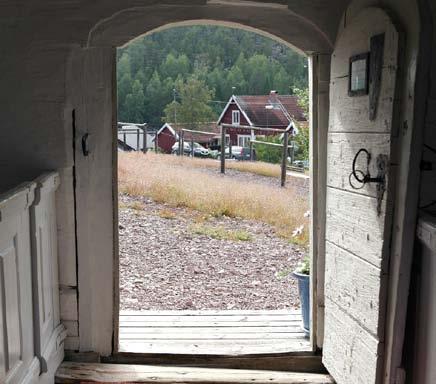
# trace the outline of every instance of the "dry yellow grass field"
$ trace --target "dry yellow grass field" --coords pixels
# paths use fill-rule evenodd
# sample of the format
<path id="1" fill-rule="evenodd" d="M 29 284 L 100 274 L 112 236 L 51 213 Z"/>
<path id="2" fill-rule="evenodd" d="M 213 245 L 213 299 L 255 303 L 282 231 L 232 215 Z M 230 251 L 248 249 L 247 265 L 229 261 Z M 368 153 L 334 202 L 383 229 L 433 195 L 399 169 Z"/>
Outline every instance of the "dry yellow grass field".
<path id="1" fill-rule="evenodd" d="M 235 177 L 229 177 L 211 174 L 201 171 L 199 167 L 212 167 L 216 169 L 218 165 L 215 160 L 182 158 L 176 156 L 135 153 L 119 153 L 118 171 L 120 192 L 133 196 L 146 196 L 151 198 L 155 201 L 178 207 L 186 207 L 215 216 L 223 215 L 261 221 L 273 225 L 278 235 L 301 244 L 307 244 L 308 238 L 308 219 L 303 216 L 308 209 L 308 203 L 306 199 L 300 196 L 289 186 L 285 189 L 255 182 L 251 183 L 240 181 Z M 229 162 L 235 169 L 248 171 L 260 163 L 239 163 L 233 164 Z M 292 235 L 296 228 L 304 226 L 302 233 L 296 236 Z"/>
<path id="2" fill-rule="evenodd" d="M 234 161 L 226 161 L 226 168 L 244 172 L 249 172 L 263 176 L 274 177 L 280 177 L 281 173 L 280 165 L 262 162 Z M 195 167 L 202 168 L 211 168 L 216 169 L 220 166 L 217 160 L 209 159 L 192 158 L 185 156 L 184 157 L 174 156 L 169 157 L 168 155 L 156 154 L 152 152 L 148 152 L 146 156 L 152 161 L 160 161 L 164 158 L 166 164 L 173 165 L 184 166 L 187 164 L 194 169 Z"/>

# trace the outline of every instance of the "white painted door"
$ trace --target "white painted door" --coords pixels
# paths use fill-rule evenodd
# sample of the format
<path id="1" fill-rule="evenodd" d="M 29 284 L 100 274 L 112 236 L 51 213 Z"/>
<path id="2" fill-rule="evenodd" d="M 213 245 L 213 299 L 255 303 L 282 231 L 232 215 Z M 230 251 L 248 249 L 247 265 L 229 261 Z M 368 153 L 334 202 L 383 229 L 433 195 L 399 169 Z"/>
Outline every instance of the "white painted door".
<path id="1" fill-rule="evenodd" d="M 399 34 L 390 18 L 382 9 L 368 7 L 352 20 L 348 20 L 339 37 L 332 57 L 328 149 L 326 228 L 325 333 L 323 353 L 323 362 L 338 384 L 370 383 L 380 383 L 383 354 L 386 278 L 388 265 L 393 186 L 392 178 L 394 171 L 392 151 L 392 143 L 397 124 L 395 118 Z M 377 159 L 381 154 L 387 159 L 386 190 L 379 206 L 377 183 L 366 184 L 360 189 L 353 189 L 349 180 L 354 156 L 362 147 L 372 154 L 368 172 L 374 177 L 378 176 Z M 350 96 L 349 89 L 350 58 L 354 56 L 369 53 L 370 73 L 369 93 L 377 96 L 376 90 L 380 89 L 378 103 L 370 104 L 371 96 L 367 94 Z M 361 153 L 356 163 L 356 168 L 366 173 L 366 154 Z M 379 61 L 380 67 L 379 88 L 375 79 L 377 59 L 377 52 L 381 52 Z M 370 105 L 378 105 L 376 115 L 370 120 Z M 382 39 L 384 34 L 383 51 L 373 48 L 381 46 L 373 41 Z M 354 180 L 354 184 L 357 188 L 360 184 Z"/>
<path id="2" fill-rule="evenodd" d="M 25 375 L 31 371 L 32 362 L 36 361 L 33 351 L 33 335 L 31 257 L 29 229 L 29 205 L 33 202 L 34 183 L 30 183 L 11 192 L 6 197 L 0 196 L 0 383 L 11 384 L 21 384 Z"/>

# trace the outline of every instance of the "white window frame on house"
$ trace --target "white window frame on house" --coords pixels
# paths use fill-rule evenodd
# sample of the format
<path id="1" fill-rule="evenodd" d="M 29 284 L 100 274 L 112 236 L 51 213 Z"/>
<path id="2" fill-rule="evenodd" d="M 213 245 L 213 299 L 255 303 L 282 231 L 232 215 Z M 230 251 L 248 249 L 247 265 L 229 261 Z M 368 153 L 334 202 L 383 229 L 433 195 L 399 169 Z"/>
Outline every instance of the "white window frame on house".
<path id="1" fill-rule="evenodd" d="M 229 146 L 230 142 L 230 134 L 226 134 L 225 137 L 225 146 Z M 220 137 L 219 142 L 221 142 L 221 138 Z"/>
<path id="2" fill-rule="evenodd" d="M 238 110 L 233 110 L 232 113 L 232 124 L 235 125 L 240 125 L 240 111 Z"/>
<path id="3" fill-rule="evenodd" d="M 252 141 L 252 136 L 248 134 L 249 135 L 245 135 L 245 134 L 243 135 L 237 135 L 237 140 L 238 146 L 243 147 L 249 147 L 249 143 L 251 139 Z M 255 137 L 254 138 L 255 140 Z"/>

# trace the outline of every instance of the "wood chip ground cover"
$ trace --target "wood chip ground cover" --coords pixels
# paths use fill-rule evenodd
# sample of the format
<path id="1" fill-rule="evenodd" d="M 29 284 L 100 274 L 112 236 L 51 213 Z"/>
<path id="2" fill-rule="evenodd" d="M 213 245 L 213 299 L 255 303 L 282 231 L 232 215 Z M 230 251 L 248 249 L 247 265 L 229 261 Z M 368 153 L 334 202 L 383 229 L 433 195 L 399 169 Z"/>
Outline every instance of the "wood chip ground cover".
<path id="1" fill-rule="evenodd" d="M 293 270 L 303 257 L 304 250 L 276 236 L 274 228 L 261 222 L 225 217 L 208 217 L 196 211 L 159 204 L 145 197 L 131 197 L 120 194 L 119 225 L 120 274 L 120 304 L 122 310 L 176 310 L 231 309 L 276 309 L 295 308 L 299 306 L 297 283 L 293 278 L 280 278 L 276 275 L 284 270 Z"/>

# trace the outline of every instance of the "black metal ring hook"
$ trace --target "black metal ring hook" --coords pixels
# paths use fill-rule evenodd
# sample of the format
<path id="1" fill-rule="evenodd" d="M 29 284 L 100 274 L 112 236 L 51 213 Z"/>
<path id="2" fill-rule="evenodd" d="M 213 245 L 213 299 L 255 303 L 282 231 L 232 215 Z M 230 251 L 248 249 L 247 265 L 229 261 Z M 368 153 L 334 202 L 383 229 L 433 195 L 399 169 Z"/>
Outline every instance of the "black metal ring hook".
<path id="1" fill-rule="evenodd" d="M 353 189 L 361 189 L 365 184 L 370 183 L 379 183 L 384 184 L 385 180 L 385 164 L 382 160 L 384 155 L 379 155 L 377 158 L 377 167 L 381 173 L 376 177 L 371 177 L 369 169 L 371 158 L 371 154 L 365 148 L 361 148 L 356 154 L 353 160 L 352 167 L 352 171 L 349 178 L 349 183 Z M 367 158 L 366 173 L 360 170 L 356 170 L 356 163 L 361 153 L 365 153 Z M 359 188 L 352 184 L 352 176 L 360 183 L 363 185 Z"/>
<path id="2" fill-rule="evenodd" d="M 356 190 L 358 190 L 363 188 L 365 184 L 365 182 L 360 182 L 359 179 L 357 178 L 356 177 L 354 172 L 351 172 L 349 176 L 349 183 L 352 188 Z M 360 183 L 360 186 L 357 186 L 353 184 L 352 180 L 353 177 L 357 179 Z M 363 177 L 364 178 L 365 176 L 363 172 L 359 170 L 354 171 L 357 173 L 360 173 Z"/>
<path id="3" fill-rule="evenodd" d="M 352 174 L 357 181 L 364 184 L 367 182 L 370 177 L 369 170 L 369 166 L 371 158 L 371 154 L 364 148 L 361 148 L 356 154 L 353 160 L 352 167 Z M 361 153 L 365 153 L 367 156 L 367 164 L 366 175 L 363 171 L 357 170 L 356 169 L 356 163 L 358 158 Z M 358 172 L 364 176 L 361 179 L 357 174 Z"/>

